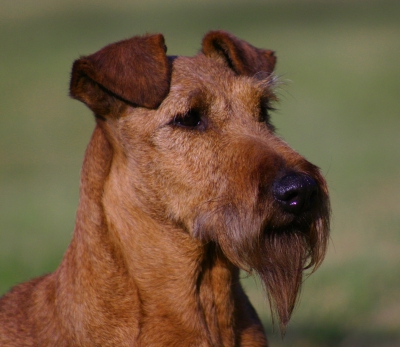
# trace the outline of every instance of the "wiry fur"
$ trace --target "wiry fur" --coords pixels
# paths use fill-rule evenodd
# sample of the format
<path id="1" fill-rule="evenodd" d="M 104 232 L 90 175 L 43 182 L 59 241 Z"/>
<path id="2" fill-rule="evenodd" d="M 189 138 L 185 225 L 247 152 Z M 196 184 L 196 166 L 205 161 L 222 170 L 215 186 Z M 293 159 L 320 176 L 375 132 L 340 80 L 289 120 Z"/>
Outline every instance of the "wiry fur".
<path id="1" fill-rule="evenodd" d="M 275 135 L 265 110 L 275 98 L 272 88 L 275 57 L 272 51 L 258 49 L 228 33 L 219 31 L 208 33 L 203 40 L 202 52 L 193 57 L 166 57 L 163 35 L 137 37 L 110 45 L 91 55 L 74 62 L 71 81 L 71 96 L 87 104 L 96 114 L 96 127 L 86 152 L 81 176 L 80 199 L 73 238 L 59 268 L 53 273 L 15 287 L 0 300 L 0 346 L 266 346 L 267 342 L 259 319 L 240 285 L 239 268 L 259 275 L 283 330 L 288 322 L 296 301 L 305 268 L 316 268 L 322 261 L 326 250 L 329 224 L 329 202 L 326 184 L 318 169 L 294 151 L 281 139 Z M 318 187 L 312 206 L 298 215 L 283 211 L 272 192 L 273 183 L 288 172 L 302 173 L 313 179 Z M 196 113 L 200 120 L 197 126 L 186 126 L 179 121 Z"/>

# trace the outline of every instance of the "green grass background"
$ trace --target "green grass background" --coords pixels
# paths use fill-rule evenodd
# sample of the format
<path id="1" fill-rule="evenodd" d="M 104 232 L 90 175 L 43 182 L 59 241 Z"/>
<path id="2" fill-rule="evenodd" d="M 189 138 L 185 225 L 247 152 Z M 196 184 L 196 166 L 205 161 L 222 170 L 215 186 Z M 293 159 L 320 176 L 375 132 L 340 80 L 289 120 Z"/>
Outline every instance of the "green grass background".
<path id="1" fill-rule="evenodd" d="M 277 73 L 284 82 L 279 91 L 281 101 L 273 117 L 279 133 L 297 150 L 321 168 L 330 186 L 333 214 L 331 241 L 327 257 L 321 268 L 305 282 L 301 298 L 283 342 L 277 330 L 273 331 L 266 304 L 257 285 L 250 279 L 244 279 L 245 286 L 265 324 L 272 346 L 386 346 L 400 346 L 400 37 L 400 1 L 255 1 L 225 0 L 181 1 L 29 0 L 0 0 L 0 293 L 7 291 L 12 285 L 55 269 L 71 238 L 78 199 L 79 173 L 84 151 L 94 125 L 92 114 L 81 104 L 67 98 L 71 62 L 81 55 L 92 53 L 108 43 L 146 32 L 161 32 L 165 35 L 169 54 L 192 55 L 199 51 L 202 35 L 210 29 L 225 29 L 257 46 L 274 49 L 278 57 Z"/>

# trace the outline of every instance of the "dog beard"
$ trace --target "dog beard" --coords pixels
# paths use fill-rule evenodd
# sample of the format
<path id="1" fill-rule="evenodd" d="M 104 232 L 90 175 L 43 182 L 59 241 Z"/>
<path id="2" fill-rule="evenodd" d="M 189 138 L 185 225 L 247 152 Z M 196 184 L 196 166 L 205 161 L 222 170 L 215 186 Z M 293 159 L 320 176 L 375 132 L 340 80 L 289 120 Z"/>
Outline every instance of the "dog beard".
<path id="1" fill-rule="evenodd" d="M 266 218 L 261 216 L 255 217 L 256 213 L 245 216 L 243 212 L 248 210 L 232 205 L 221 207 L 211 213 L 207 212 L 197 219 L 195 230 L 201 239 L 216 242 L 222 250 L 225 255 L 233 264 L 249 273 L 255 272 L 260 278 L 270 305 L 273 322 L 278 317 L 281 333 L 284 334 L 297 300 L 303 279 L 303 270 L 310 269 L 311 273 L 315 271 L 321 263 L 325 255 L 329 232 L 329 202 L 327 194 L 323 193 L 320 204 L 300 217 L 292 219 L 290 223 L 285 225 L 286 221 L 278 222 L 280 214 Z"/>

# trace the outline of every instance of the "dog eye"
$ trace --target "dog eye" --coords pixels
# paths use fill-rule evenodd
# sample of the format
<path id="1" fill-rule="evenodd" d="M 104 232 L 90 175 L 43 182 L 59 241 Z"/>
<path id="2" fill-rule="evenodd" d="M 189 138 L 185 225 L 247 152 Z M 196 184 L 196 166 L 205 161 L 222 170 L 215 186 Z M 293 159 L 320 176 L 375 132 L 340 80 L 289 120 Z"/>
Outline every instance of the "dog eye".
<path id="1" fill-rule="evenodd" d="M 269 122 L 270 120 L 270 115 L 269 111 L 273 109 L 268 105 L 269 104 L 261 103 L 260 106 L 259 121 L 262 122 Z"/>
<path id="2" fill-rule="evenodd" d="M 205 125 L 204 124 L 200 113 L 196 110 L 190 110 L 190 111 L 182 115 L 176 115 L 173 120 L 172 124 L 179 127 L 188 128 L 200 128 Z"/>
<path id="3" fill-rule="evenodd" d="M 266 124 L 273 132 L 275 129 L 273 125 L 272 126 L 270 112 L 276 110 L 267 103 L 261 103 L 260 105 L 259 122 L 267 123 Z"/>

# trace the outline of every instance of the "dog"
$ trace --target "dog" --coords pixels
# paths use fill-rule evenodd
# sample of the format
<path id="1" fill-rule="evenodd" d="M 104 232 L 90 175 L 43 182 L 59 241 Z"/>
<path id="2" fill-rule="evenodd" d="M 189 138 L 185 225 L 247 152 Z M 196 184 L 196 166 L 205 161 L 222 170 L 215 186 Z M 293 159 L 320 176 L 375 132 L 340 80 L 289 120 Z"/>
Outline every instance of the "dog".
<path id="1" fill-rule="evenodd" d="M 276 56 L 272 50 L 259 49 L 225 31 L 211 31 L 204 36 L 201 51 L 193 57 L 167 56 L 162 34 L 138 36 L 109 45 L 91 55 L 82 57 L 73 63 L 69 95 L 85 104 L 94 112 L 96 125 L 86 152 L 81 175 L 79 204 L 73 237 L 60 265 L 54 272 L 15 287 L 0 300 L 0 346 L 20 346 L 267 346 L 267 340 L 260 320 L 240 284 L 239 269 L 259 275 L 275 317 L 284 331 L 295 305 L 305 269 L 315 270 L 322 262 L 327 249 L 330 211 L 327 185 L 319 169 L 296 152 L 275 133 L 269 114 L 277 98 L 274 93 Z"/>

